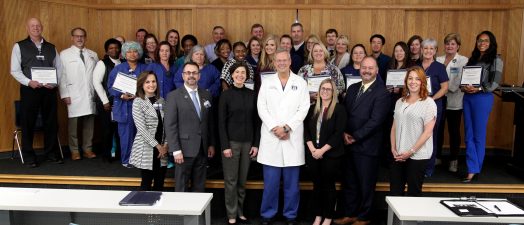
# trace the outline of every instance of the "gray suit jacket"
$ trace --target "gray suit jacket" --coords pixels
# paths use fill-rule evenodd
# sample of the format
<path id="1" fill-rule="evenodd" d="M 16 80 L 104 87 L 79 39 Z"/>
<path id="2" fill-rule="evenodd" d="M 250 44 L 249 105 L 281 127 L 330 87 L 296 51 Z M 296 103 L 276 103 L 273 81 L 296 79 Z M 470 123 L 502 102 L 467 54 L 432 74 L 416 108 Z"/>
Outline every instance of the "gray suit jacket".
<path id="1" fill-rule="evenodd" d="M 184 157 L 196 157 L 203 143 L 202 147 L 207 155 L 207 148 L 214 145 L 213 125 L 214 126 L 211 108 L 212 97 L 208 91 L 198 88 L 198 93 L 200 101 L 201 111 L 201 120 L 199 118 L 192 101 L 190 95 L 187 91 L 184 86 L 169 93 L 166 100 L 165 115 L 165 121 L 166 140 L 169 146 L 170 153 L 181 149 Z"/>

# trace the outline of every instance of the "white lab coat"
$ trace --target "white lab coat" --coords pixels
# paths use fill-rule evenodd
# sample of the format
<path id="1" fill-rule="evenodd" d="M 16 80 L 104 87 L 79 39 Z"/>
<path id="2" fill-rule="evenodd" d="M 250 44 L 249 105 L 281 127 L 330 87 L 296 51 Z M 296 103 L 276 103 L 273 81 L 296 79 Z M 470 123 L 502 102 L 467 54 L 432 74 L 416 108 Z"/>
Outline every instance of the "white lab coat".
<path id="1" fill-rule="evenodd" d="M 93 71 L 98 60 L 97 53 L 86 48 L 83 49 L 85 64 L 82 61 L 80 57 L 80 49 L 75 46 L 71 46 L 70 48 L 64 50 L 60 53 L 60 57 L 63 66 L 62 73 L 59 84 L 59 89 L 61 98 L 71 97 L 71 103 L 68 107 L 68 117 L 73 118 L 88 115 L 95 114 L 96 110 L 94 99 L 94 88 L 92 82 Z"/>
<path id="2" fill-rule="evenodd" d="M 277 167 L 299 166 L 305 164 L 304 153 L 303 121 L 308 113 L 310 105 L 309 94 L 306 81 L 302 78 L 296 75 L 291 72 L 291 74 L 284 90 L 283 90 L 277 74 L 271 75 L 264 79 L 259 93 L 257 105 L 259 115 L 262 121 L 261 136 L 257 161 L 262 164 Z M 286 124 L 291 128 L 289 140 L 280 140 L 272 133 L 271 129 L 277 126 L 282 126 Z"/>

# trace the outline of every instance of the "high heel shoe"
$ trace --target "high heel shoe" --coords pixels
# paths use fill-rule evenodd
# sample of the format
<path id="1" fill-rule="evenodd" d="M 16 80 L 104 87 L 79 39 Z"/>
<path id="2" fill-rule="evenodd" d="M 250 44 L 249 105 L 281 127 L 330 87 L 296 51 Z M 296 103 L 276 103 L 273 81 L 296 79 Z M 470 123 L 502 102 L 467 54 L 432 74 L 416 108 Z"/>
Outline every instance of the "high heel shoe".
<path id="1" fill-rule="evenodd" d="M 476 181 L 478 180 L 478 176 L 480 175 L 476 174 L 472 174 L 474 175 L 470 178 L 468 178 L 468 176 L 462 179 L 462 183 L 473 183 L 471 182 Z"/>

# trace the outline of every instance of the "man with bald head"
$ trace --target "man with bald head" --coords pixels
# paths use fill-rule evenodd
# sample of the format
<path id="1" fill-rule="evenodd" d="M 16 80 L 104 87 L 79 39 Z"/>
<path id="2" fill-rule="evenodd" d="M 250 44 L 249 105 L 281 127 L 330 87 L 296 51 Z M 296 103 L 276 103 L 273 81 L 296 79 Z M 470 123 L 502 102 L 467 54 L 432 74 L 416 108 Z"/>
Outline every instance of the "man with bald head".
<path id="1" fill-rule="evenodd" d="M 363 80 L 348 87 L 347 94 L 344 102 L 348 117 L 346 128 L 344 135 L 344 141 L 346 145 L 346 168 L 344 172 L 344 190 L 345 204 L 344 217 L 333 221 L 337 224 L 349 224 L 360 225 L 369 224 L 378 171 L 379 161 L 379 154 L 381 151 L 383 132 L 383 124 L 388 114 L 390 101 L 386 87 L 381 80 L 377 78 L 379 70 L 376 60 L 372 57 L 367 56 L 361 61 L 360 75 Z"/>
<path id="2" fill-rule="evenodd" d="M 41 112 L 44 132 L 44 151 L 47 161 L 51 161 L 57 163 L 64 163 L 58 152 L 57 132 L 58 128 L 57 119 L 57 83 L 51 84 L 41 83 L 32 79 L 32 68 L 41 67 L 56 69 L 56 74 L 60 76 L 61 70 L 61 64 L 58 53 L 54 45 L 48 42 L 42 37 L 43 27 L 39 19 L 33 18 L 29 18 L 26 25 L 28 37 L 14 44 L 12 52 L 11 63 L 11 74 L 20 84 L 20 93 L 21 103 L 20 107 L 21 115 L 22 141 L 22 153 L 24 157 L 26 165 L 33 168 L 38 166 L 37 158 L 33 148 L 33 139 L 34 129 L 38 114 Z M 61 79 L 57 78 L 57 81 Z"/>

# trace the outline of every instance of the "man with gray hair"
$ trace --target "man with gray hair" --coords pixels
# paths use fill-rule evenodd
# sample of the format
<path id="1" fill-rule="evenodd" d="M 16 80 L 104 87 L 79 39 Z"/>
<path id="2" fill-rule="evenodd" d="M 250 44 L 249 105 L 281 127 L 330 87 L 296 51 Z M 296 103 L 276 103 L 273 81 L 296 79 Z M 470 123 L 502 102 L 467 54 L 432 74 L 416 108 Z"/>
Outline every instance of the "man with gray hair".
<path id="1" fill-rule="evenodd" d="M 78 139 L 78 123 L 82 123 L 82 149 L 84 158 L 95 158 L 96 156 L 92 150 L 92 143 L 94 128 L 94 115 L 96 111 L 94 88 L 92 81 L 93 77 L 93 71 L 98 60 L 97 53 L 89 49 L 85 48 L 85 44 L 87 36 L 85 29 L 78 27 L 71 30 L 71 40 L 73 44 L 70 48 L 64 50 L 60 53 L 63 67 L 61 81 L 59 87 L 61 97 L 68 109 L 68 129 L 69 145 L 72 160 L 79 160 L 80 158 Z"/>
<path id="2" fill-rule="evenodd" d="M 260 212 L 262 219 L 262 224 L 270 224 L 278 209 L 279 190 L 281 177 L 283 178 L 284 194 L 284 205 L 283 214 L 289 224 L 296 224 L 296 220 L 300 198 L 299 181 L 300 166 L 305 163 L 303 133 L 303 122 L 309 109 L 309 94 L 305 80 L 290 71 L 291 59 L 290 53 L 284 49 L 278 49 L 275 54 L 274 65 L 278 73 L 270 75 L 262 81 L 257 104 L 259 115 L 262 121 L 261 134 L 259 153 L 257 161 L 263 165 L 264 183 L 264 189 Z"/>
<path id="3" fill-rule="evenodd" d="M 55 69 L 57 77 L 61 75 L 61 62 L 57 51 L 54 45 L 48 42 L 42 37 L 43 27 L 39 19 L 35 18 L 31 18 L 27 20 L 26 27 L 28 37 L 14 44 L 11 57 L 11 74 L 20 84 L 20 102 L 22 138 L 22 153 L 25 160 L 25 165 L 33 168 L 38 166 L 37 158 L 33 148 L 33 138 L 34 130 L 38 114 L 41 112 L 44 131 L 44 152 L 48 161 L 52 161 L 56 163 L 63 163 L 63 159 L 59 156 L 57 137 L 58 128 L 57 115 L 56 87 L 58 80 L 54 83 L 43 83 L 33 78 L 32 74 L 34 69 L 38 67 L 47 67 L 44 69 Z"/>

